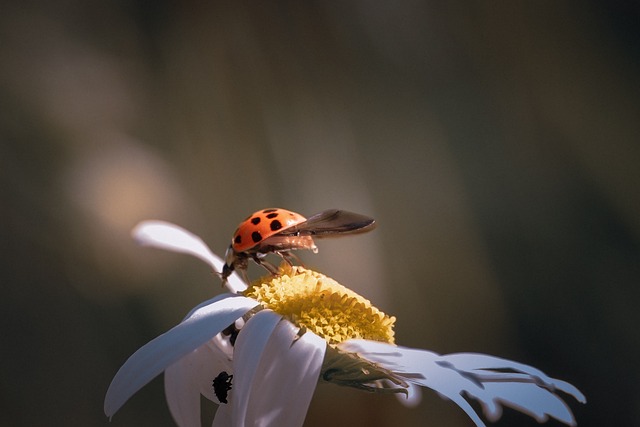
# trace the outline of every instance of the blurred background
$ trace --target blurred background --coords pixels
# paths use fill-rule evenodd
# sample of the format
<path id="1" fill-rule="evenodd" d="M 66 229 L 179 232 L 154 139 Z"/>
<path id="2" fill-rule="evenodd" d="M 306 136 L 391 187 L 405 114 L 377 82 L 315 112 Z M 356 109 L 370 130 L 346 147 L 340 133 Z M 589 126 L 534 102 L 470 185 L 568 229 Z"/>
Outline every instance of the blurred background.
<path id="1" fill-rule="evenodd" d="M 386 312 L 397 316 L 397 343 L 438 352 L 484 352 L 525 362 L 576 385 L 588 396 L 586 407 L 568 399 L 580 426 L 640 426 L 640 285 L 640 84 L 640 8 L 636 2 L 385 1 L 297 2 L 246 5 L 233 2 L 51 1 L 4 2 L 0 19 L 0 329 L 0 426 L 171 426 L 160 377 L 136 394 L 109 423 L 102 411 L 104 394 L 115 372 L 136 349 L 175 324 L 197 303 L 222 291 L 207 266 L 190 257 L 134 246 L 128 233 L 139 220 L 154 218 L 173 221 L 198 234 L 219 254 L 223 254 L 236 225 L 251 212 L 266 207 L 282 207 L 308 215 L 333 207 L 374 215 L 380 225 L 372 234 L 319 242 L 320 254 L 300 254 L 305 262 L 364 295 Z M 405 409 L 395 399 L 324 384 L 318 388 L 307 418 L 307 426 L 471 426 L 463 411 L 426 390 L 419 408 Z M 507 409 L 498 426 L 534 426 L 537 422 Z M 209 421 L 215 409 L 208 407 L 202 417 Z"/>

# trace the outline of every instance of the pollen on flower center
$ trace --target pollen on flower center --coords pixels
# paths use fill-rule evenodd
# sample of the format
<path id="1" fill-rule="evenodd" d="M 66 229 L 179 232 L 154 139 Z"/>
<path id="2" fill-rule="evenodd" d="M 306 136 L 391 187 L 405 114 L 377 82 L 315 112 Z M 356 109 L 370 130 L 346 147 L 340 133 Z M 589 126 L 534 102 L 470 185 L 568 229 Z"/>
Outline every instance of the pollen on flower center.
<path id="1" fill-rule="evenodd" d="M 349 339 L 366 339 L 394 344 L 394 329 L 395 317 L 386 315 L 375 307 L 366 299 L 338 283 L 334 280 L 317 272 L 297 266 L 292 267 L 283 262 L 279 276 L 269 276 L 257 280 L 245 291 L 244 295 L 257 300 L 265 307 L 281 314 L 300 327 L 304 327 L 322 337 L 330 344 L 337 344 Z"/>

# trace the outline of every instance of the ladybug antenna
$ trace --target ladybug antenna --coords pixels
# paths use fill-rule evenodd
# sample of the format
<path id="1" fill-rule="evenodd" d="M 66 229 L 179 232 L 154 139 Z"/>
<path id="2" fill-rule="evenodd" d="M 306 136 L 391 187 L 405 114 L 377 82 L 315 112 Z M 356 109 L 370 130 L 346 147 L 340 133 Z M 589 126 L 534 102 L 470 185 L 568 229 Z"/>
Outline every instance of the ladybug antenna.
<path id="1" fill-rule="evenodd" d="M 223 287 L 226 281 L 223 277 L 223 276 L 222 272 L 221 272 L 214 270 L 211 272 L 218 277 L 223 281 Z"/>

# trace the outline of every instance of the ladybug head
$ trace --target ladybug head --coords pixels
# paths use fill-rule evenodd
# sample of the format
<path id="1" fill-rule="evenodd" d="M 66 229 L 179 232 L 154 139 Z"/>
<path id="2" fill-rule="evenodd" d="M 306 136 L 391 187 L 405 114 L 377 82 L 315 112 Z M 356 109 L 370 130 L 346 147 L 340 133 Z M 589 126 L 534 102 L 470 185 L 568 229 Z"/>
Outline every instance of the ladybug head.
<path id="1" fill-rule="evenodd" d="M 222 280 L 224 285 L 227 279 L 234 271 L 238 270 L 242 275 L 246 282 L 248 283 L 248 280 L 246 276 L 246 271 L 248 263 L 248 258 L 247 254 L 243 252 L 236 252 L 231 244 L 227 250 L 225 256 L 225 263 L 220 274 Z"/>
<path id="2" fill-rule="evenodd" d="M 238 258 L 235 251 L 231 244 L 227 250 L 225 254 L 225 263 L 223 267 L 221 276 L 224 283 L 229 276 L 230 276 L 235 269 Z"/>

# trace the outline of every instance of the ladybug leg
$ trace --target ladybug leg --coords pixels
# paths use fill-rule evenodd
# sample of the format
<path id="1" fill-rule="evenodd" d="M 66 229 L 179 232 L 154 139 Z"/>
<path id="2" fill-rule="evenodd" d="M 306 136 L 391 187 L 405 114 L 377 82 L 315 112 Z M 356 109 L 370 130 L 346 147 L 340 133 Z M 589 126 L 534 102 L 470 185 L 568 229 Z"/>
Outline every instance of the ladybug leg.
<path id="1" fill-rule="evenodd" d="M 278 256 L 279 254 L 289 265 L 293 267 L 294 265 L 294 260 L 297 265 L 304 267 L 305 267 L 299 257 L 292 252 L 286 251 L 288 252 L 278 252 Z"/>
<path id="2" fill-rule="evenodd" d="M 251 283 L 247 273 L 247 270 L 245 269 L 241 269 L 243 270 L 239 270 L 244 281 L 248 286 Z"/>
<path id="3" fill-rule="evenodd" d="M 252 254 L 252 259 L 259 265 L 263 267 L 267 270 L 272 274 L 275 275 L 279 275 L 278 268 L 273 265 L 265 260 L 256 253 L 257 254 Z"/>

